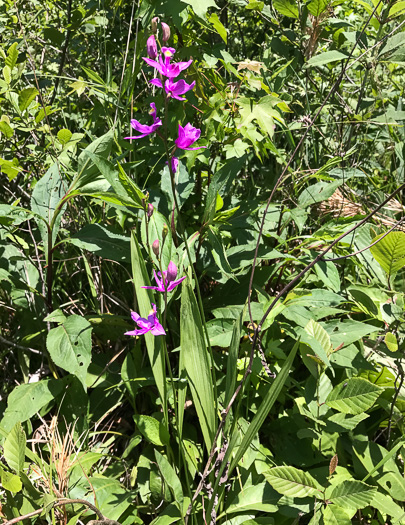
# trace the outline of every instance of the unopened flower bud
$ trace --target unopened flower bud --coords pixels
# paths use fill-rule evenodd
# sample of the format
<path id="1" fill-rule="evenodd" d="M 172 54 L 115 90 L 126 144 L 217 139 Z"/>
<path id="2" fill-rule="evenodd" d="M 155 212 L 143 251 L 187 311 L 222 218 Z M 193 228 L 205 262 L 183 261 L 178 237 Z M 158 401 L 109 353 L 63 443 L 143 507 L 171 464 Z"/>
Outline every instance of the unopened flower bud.
<path id="1" fill-rule="evenodd" d="M 152 246 L 152 250 L 156 257 L 159 257 L 159 248 L 160 248 L 159 244 L 159 240 L 157 239 L 153 242 Z"/>
<path id="2" fill-rule="evenodd" d="M 148 38 L 147 43 L 147 53 L 150 58 L 154 59 L 156 58 L 158 53 L 156 40 L 154 35 L 152 35 Z"/>
<path id="3" fill-rule="evenodd" d="M 169 230 L 168 231 L 168 227 L 166 223 L 165 225 L 164 223 L 162 231 L 162 236 L 163 240 L 165 239 L 167 235 Z"/>
<path id="4" fill-rule="evenodd" d="M 150 202 L 147 207 L 147 217 L 150 219 L 152 217 L 154 209 L 153 205 Z"/>
<path id="5" fill-rule="evenodd" d="M 162 22 L 161 24 L 162 28 L 162 40 L 163 42 L 167 42 L 169 40 L 170 36 L 170 28 L 167 23 Z"/>
<path id="6" fill-rule="evenodd" d="M 159 21 L 159 17 L 154 17 L 151 22 L 152 33 L 153 31 L 154 35 L 157 31 L 157 26 Z"/>

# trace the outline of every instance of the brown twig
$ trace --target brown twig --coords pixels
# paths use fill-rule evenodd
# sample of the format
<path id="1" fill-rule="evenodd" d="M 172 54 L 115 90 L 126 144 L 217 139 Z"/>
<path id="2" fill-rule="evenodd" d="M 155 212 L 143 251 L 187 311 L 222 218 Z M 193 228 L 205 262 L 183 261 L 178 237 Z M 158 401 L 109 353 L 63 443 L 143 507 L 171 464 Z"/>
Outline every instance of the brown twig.
<path id="1" fill-rule="evenodd" d="M 71 504 L 79 504 L 87 506 L 96 514 L 99 520 L 91 520 L 95 523 L 101 523 L 101 522 L 105 525 L 120 525 L 119 523 L 113 520 L 109 520 L 105 518 L 99 509 L 95 506 L 86 500 L 82 499 L 74 499 L 60 498 L 52 503 L 50 506 L 45 507 L 24 515 L 23 516 L 19 516 L 7 521 L 5 521 L 0 525 L 14 525 L 14 524 L 29 518 L 42 514 L 47 508 L 51 509 L 59 506 L 63 506 Z"/>

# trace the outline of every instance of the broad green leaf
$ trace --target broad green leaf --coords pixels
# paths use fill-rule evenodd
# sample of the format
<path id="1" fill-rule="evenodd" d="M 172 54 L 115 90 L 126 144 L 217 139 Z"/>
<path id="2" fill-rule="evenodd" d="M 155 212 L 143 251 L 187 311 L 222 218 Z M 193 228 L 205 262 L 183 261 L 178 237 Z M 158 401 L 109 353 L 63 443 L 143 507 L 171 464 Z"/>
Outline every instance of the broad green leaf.
<path id="1" fill-rule="evenodd" d="M 398 351 L 398 342 L 396 336 L 391 332 L 387 332 L 385 336 L 384 341 L 388 348 L 390 352 L 394 352 Z"/>
<path id="2" fill-rule="evenodd" d="M 134 230 L 132 231 L 131 240 L 131 255 L 132 271 L 135 291 L 139 310 L 138 313 L 146 319 L 151 309 L 151 304 L 154 302 L 152 290 L 143 289 L 142 286 L 150 286 L 150 282 L 148 272 L 145 265 L 145 261 L 143 256 Z M 166 384 L 165 361 L 163 345 L 161 340 L 162 336 L 154 336 L 148 331 L 144 336 L 152 371 L 165 413 L 166 415 L 167 399 Z"/>
<path id="3" fill-rule="evenodd" d="M 13 470 L 18 474 L 22 471 L 24 464 L 25 455 L 26 437 L 24 430 L 23 430 L 20 422 L 17 422 L 12 429 L 5 440 L 3 448 L 4 456 L 9 467 Z"/>
<path id="4" fill-rule="evenodd" d="M 132 495 L 130 491 L 122 486 L 119 482 L 111 476 L 107 477 L 100 474 L 95 474 L 90 477 L 92 488 L 92 490 L 97 502 L 97 506 L 102 514 L 112 520 L 117 520 L 126 512 L 128 508 L 132 506 Z"/>
<path id="5" fill-rule="evenodd" d="M 311 0 L 307 5 L 308 10 L 313 16 L 317 17 L 325 11 L 328 6 L 329 2 L 329 0 Z"/>
<path id="6" fill-rule="evenodd" d="M 329 335 L 326 331 L 320 324 L 315 321 L 311 319 L 305 327 L 304 329 L 307 334 L 319 344 L 317 345 L 311 342 L 311 339 L 302 339 L 302 341 L 310 345 L 313 350 L 322 360 L 325 364 L 329 364 L 328 358 L 331 352 L 332 347 Z M 320 346 L 323 352 L 323 353 L 318 352 Z"/>
<path id="7" fill-rule="evenodd" d="M 272 4 L 274 9 L 275 9 L 281 14 L 288 17 L 294 18 L 298 18 L 299 14 L 298 7 L 296 0 L 273 0 Z"/>
<path id="8" fill-rule="evenodd" d="M 160 446 L 169 445 L 170 437 L 168 432 L 164 425 L 159 421 L 151 416 L 143 415 L 139 415 L 135 414 L 134 416 L 135 423 L 137 427 L 144 437 L 149 441 L 155 445 Z"/>
<path id="9" fill-rule="evenodd" d="M 327 428 L 331 427 L 331 432 L 337 432 L 341 433 L 347 431 L 353 430 L 360 422 L 369 417 L 369 415 L 363 413 L 356 415 L 352 416 L 347 414 L 341 413 L 337 413 L 332 415 L 327 416 Z"/>
<path id="10" fill-rule="evenodd" d="M 227 31 L 219 19 L 218 15 L 214 12 L 208 17 L 208 21 L 209 21 L 220 36 L 224 41 L 226 45 L 227 43 Z"/>
<path id="11" fill-rule="evenodd" d="M 13 130 L 7 121 L 3 120 L 1 120 L 0 123 L 0 132 L 4 134 L 6 138 L 10 138 L 13 136 L 14 132 Z"/>
<path id="12" fill-rule="evenodd" d="M 175 187 L 177 202 L 180 209 L 192 193 L 195 186 L 194 178 L 190 176 L 184 164 L 180 160 L 177 171 L 174 176 L 175 182 Z M 168 199 L 168 207 L 171 211 L 173 207 L 173 195 L 170 172 L 168 166 L 165 166 L 161 173 L 161 182 L 160 187 L 163 193 L 164 192 Z"/>
<path id="13" fill-rule="evenodd" d="M 333 262 L 319 261 L 315 266 L 315 271 L 318 277 L 322 280 L 326 287 L 330 288 L 335 292 L 339 292 L 341 287 L 339 272 L 336 266 Z"/>
<path id="14" fill-rule="evenodd" d="M 101 257 L 120 262 L 130 263 L 131 252 L 130 251 L 130 238 L 116 233 L 105 227 L 99 224 L 87 224 L 72 237 L 70 239 L 70 243 L 81 248 L 89 251 Z"/>
<path id="15" fill-rule="evenodd" d="M 335 62 L 339 62 L 346 59 L 348 55 L 336 50 L 331 51 L 327 51 L 311 58 L 305 65 L 305 67 L 311 67 L 320 66 Z"/>
<path id="16" fill-rule="evenodd" d="M 332 504 L 328 504 L 323 510 L 323 521 L 324 525 L 351 525 L 352 521 L 348 514 L 345 511 L 345 510 L 337 505 Z"/>
<path id="17" fill-rule="evenodd" d="M 183 512 L 183 499 L 184 501 L 182 486 L 179 478 L 176 473 L 174 469 L 167 459 L 155 449 L 155 456 L 158 467 L 160 471 L 165 482 L 166 482 L 170 489 L 181 513 Z"/>
<path id="18" fill-rule="evenodd" d="M 60 130 L 59 130 L 57 134 L 57 137 L 59 141 L 63 146 L 68 143 L 72 136 L 72 132 L 69 130 L 64 128 Z"/>
<path id="19" fill-rule="evenodd" d="M 102 177 L 98 168 L 92 161 L 87 153 L 91 153 L 106 160 L 111 150 L 114 137 L 114 132 L 111 130 L 104 135 L 96 139 L 83 150 L 78 159 L 78 171 L 72 183 L 69 191 L 80 190 L 81 193 L 87 193 L 92 192 L 91 184 L 103 177 Z"/>
<path id="20" fill-rule="evenodd" d="M 211 361 L 205 340 L 200 314 L 194 293 L 189 282 L 189 277 L 182 284 L 181 304 L 180 315 L 180 340 L 182 359 L 186 373 L 188 383 L 192 396 L 207 450 L 211 449 L 217 423 L 216 410 L 214 395 L 214 387 L 211 372 Z"/>
<path id="21" fill-rule="evenodd" d="M 398 1 L 400 2 L 396 2 L 391 8 L 389 12 L 389 17 L 392 18 L 399 16 L 404 14 L 405 10 L 405 1 Z"/>
<path id="22" fill-rule="evenodd" d="M 210 245 L 212 255 L 216 263 L 223 274 L 237 282 L 239 282 L 234 274 L 232 269 L 228 261 L 222 241 L 220 234 L 218 229 L 212 226 L 209 226 L 207 232 L 208 241 Z"/>
<path id="23" fill-rule="evenodd" d="M 288 377 L 295 356 L 298 349 L 298 343 L 296 343 L 288 356 L 281 369 L 278 373 L 276 378 L 272 383 L 263 397 L 262 401 L 239 446 L 231 463 L 229 475 L 235 467 L 236 467 L 262 426 L 267 416 L 277 399 Z M 231 445 L 228 446 L 229 452 L 232 451 Z M 233 436 L 237 435 L 236 430 L 233 435 Z"/>
<path id="24" fill-rule="evenodd" d="M 405 232 L 398 231 L 396 232 L 391 232 L 375 245 L 370 248 L 372 255 L 388 275 L 390 276 L 398 272 L 405 264 Z M 383 234 L 373 238 L 372 242 L 376 242 Z"/>
<path id="25" fill-rule="evenodd" d="M 10 47 L 8 50 L 7 56 L 5 62 L 6 66 L 7 66 L 12 70 L 15 66 L 17 62 L 18 56 L 18 47 L 17 49 L 18 43 L 14 42 Z"/>
<path id="26" fill-rule="evenodd" d="M 328 182 L 322 181 L 308 187 L 303 190 L 298 199 L 298 204 L 302 207 L 306 207 L 326 200 L 331 197 L 337 188 L 343 184 L 343 180 L 339 180 L 332 182 Z"/>
<path id="27" fill-rule="evenodd" d="M 394 502 L 392 498 L 380 492 L 376 492 L 371 503 L 371 506 L 379 510 L 383 514 L 387 514 L 393 518 L 392 525 L 403 525 L 405 518 L 405 512 L 403 508 Z"/>
<path id="28" fill-rule="evenodd" d="M 272 95 L 263 96 L 258 102 L 246 97 L 241 97 L 235 100 L 238 105 L 241 117 L 238 127 L 248 126 L 254 119 L 263 133 L 267 133 L 271 138 L 274 134 L 274 119 L 284 124 L 284 121 L 279 111 L 275 108 L 284 102 L 282 100 Z"/>
<path id="29" fill-rule="evenodd" d="M 352 378 L 341 383 L 335 387 L 326 399 L 326 403 L 328 406 L 346 414 L 351 414 L 355 415 L 366 411 L 372 407 L 382 390 L 380 388 L 366 380 L 361 378 Z"/>
<path id="30" fill-rule="evenodd" d="M 391 497 L 399 501 L 405 501 L 405 481 L 395 461 L 395 454 L 378 444 L 371 441 L 356 441 L 353 445 L 353 452 L 363 468 L 359 467 L 355 462 L 356 471 L 362 476 L 374 472 L 372 476 L 374 482 L 378 483 Z"/>
<path id="31" fill-rule="evenodd" d="M 92 345 L 91 338 L 92 326 L 87 320 L 78 315 L 71 315 L 59 326 L 50 330 L 46 341 L 47 349 L 54 363 L 61 368 L 74 375 L 80 380 L 85 391 L 87 390 L 86 381 L 87 370 L 91 361 L 91 351 Z"/>
<path id="32" fill-rule="evenodd" d="M 346 480 L 334 487 L 329 488 L 326 494 L 328 499 L 333 503 L 344 509 L 355 510 L 363 508 L 371 503 L 377 490 L 376 488 L 360 481 L 354 480 Z"/>
<path id="33" fill-rule="evenodd" d="M 314 496 L 321 497 L 322 493 L 322 487 L 310 474 L 291 466 L 282 466 L 271 468 L 270 470 L 263 472 L 264 477 L 273 488 L 282 495 L 289 496 L 296 498 L 301 498 L 309 496 Z"/>
<path id="34" fill-rule="evenodd" d="M 3 418 L 0 423 L 0 427 L 6 431 L 10 431 L 17 422 L 25 422 L 33 416 L 49 403 L 51 402 L 61 393 L 65 386 L 64 380 L 48 379 L 50 380 L 42 380 L 36 383 L 29 383 L 20 385 L 14 388 L 8 397 L 7 407 L 4 413 Z"/>
<path id="35" fill-rule="evenodd" d="M 190 5 L 193 9 L 194 13 L 199 17 L 203 19 L 205 19 L 207 11 L 210 7 L 219 8 L 214 0 L 180 0 L 184 3 Z"/>
<path id="36" fill-rule="evenodd" d="M 19 107 L 22 112 L 26 110 L 30 105 L 31 103 L 39 93 L 37 89 L 33 87 L 29 87 L 31 88 L 26 88 L 24 89 L 20 92 L 18 97 L 19 101 Z"/>
<path id="37" fill-rule="evenodd" d="M 267 482 L 260 483 L 250 486 L 241 490 L 226 509 L 224 515 L 242 512 L 255 511 L 259 511 L 269 513 L 277 512 L 278 508 L 277 503 L 279 499 L 279 494 L 272 489 Z"/>
<path id="38" fill-rule="evenodd" d="M 8 85 L 11 83 L 11 71 L 10 67 L 6 65 L 3 69 L 3 77 L 5 81 Z"/>
<path id="39" fill-rule="evenodd" d="M 61 200 L 66 193 L 67 187 L 66 183 L 63 178 L 58 164 L 54 163 L 36 185 L 33 191 L 31 199 L 31 208 L 33 212 L 42 217 L 45 221 L 36 219 L 45 247 L 51 242 L 54 244 L 59 228 L 64 206 L 60 207 Z M 52 240 L 48 241 L 48 228 L 44 221 L 50 226 L 53 222 L 52 236 Z M 44 256 L 48 257 L 47 249 Z"/>
<path id="40" fill-rule="evenodd" d="M 379 54 L 380 57 L 387 53 L 389 53 L 402 46 L 405 44 L 405 32 L 402 31 L 395 34 L 387 39 L 385 44 L 382 48 Z"/>
<path id="41" fill-rule="evenodd" d="M 22 482 L 19 476 L 6 471 L 0 467 L 0 479 L 2 488 L 9 491 L 13 493 L 19 493 L 22 489 Z"/>

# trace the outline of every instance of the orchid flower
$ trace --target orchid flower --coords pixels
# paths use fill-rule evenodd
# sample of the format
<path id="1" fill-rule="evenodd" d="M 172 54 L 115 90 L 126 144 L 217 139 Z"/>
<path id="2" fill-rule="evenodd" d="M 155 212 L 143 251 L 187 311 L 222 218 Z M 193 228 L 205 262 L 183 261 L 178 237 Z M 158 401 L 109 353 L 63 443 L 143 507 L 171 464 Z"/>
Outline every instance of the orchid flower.
<path id="1" fill-rule="evenodd" d="M 206 146 L 194 147 L 195 148 L 190 147 L 195 141 L 199 139 L 202 130 L 193 127 L 190 123 L 187 123 L 185 127 L 179 126 L 178 133 L 178 137 L 175 141 L 176 146 L 181 149 L 190 150 L 196 150 L 207 147 Z"/>
<path id="2" fill-rule="evenodd" d="M 150 58 L 143 57 L 143 60 L 149 65 L 157 69 L 161 75 L 171 79 L 177 77 L 181 72 L 189 67 L 192 62 L 192 60 L 185 62 L 180 62 L 172 64 L 170 62 L 175 52 L 175 48 L 162 47 L 162 53 L 164 57 L 164 61 L 159 55 L 158 62 Z"/>
<path id="3" fill-rule="evenodd" d="M 147 319 L 143 318 L 136 312 L 131 312 L 131 317 L 133 321 L 137 324 L 139 328 L 132 331 L 126 332 L 125 335 L 133 335 L 135 336 L 142 335 L 150 331 L 155 336 L 161 335 L 165 335 L 166 333 L 164 329 L 158 320 L 156 314 L 156 305 L 152 303 L 153 308 L 149 314 Z"/>
<path id="4" fill-rule="evenodd" d="M 188 84 L 182 79 L 176 82 L 171 79 L 167 79 L 165 82 L 165 90 L 169 97 L 174 98 L 178 100 L 186 100 L 186 98 L 180 96 L 193 89 L 195 85 L 195 80 L 190 84 Z M 162 80 L 156 78 L 152 80 L 151 79 L 150 83 L 158 87 L 163 88 Z"/>
<path id="5" fill-rule="evenodd" d="M 154 59 L 157 57 L 158 53 L 157 45 L 156 40 L 154 35 L 151 35 L 147 40 L 147 52 L 149 58 Z"/>
<path id="6" fill-rule="evenodd" d="M 170 292 L 187 277 L 185 276 L 177 280 L 176 279 L 178 271 L 177 267 L 171 260 L 168 266 L 167 271 L 163 271 L 163 278 L 161 272 L 156 273 L 154 269 L 154 277 L 156 282 L 158 286 L 142 286 L 142 288 L 148 289 L 152 289 L 161 292 Z"/>
<path id="7" fill-rule="evenodd" d="M 153 119 L 153 124 L 149 126 L 141 124 L 140 122 L 134 119 L 131 120 L 131 125 L 135 130 L 140 132 L 140 135 L 136 136 L 125 137 L 125 139 L 137 139 L 142 138 L 148 135 L 154 133 L 162 125 L 162 121 L 156 117 L 156 107 L 153 101 L 150 105 L 151 109 L 150 114 Z"/>

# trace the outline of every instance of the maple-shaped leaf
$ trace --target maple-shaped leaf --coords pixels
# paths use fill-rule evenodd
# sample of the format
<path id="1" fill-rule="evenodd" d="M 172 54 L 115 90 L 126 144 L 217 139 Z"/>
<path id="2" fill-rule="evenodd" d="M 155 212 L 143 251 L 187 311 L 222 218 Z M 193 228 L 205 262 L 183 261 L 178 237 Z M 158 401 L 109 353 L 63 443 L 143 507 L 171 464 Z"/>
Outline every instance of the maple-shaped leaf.
<path id="1" fill-rule="evenodd" d="M 274 120 L 276 120 L 284 124 L 284 120 L 275 106 L 286 104 L 281 100 L 273 95 L 268 95 L 263 97 L 257 102 L 246 97 L 239 98 L 236 102 L 239 106 L 240 117 L 241 117 L 238 127 L 239 128 L 243 126 L 247 127 L 254 119 L 263 133 L 267 133 L 271 137 L 273 136 L 275 127 Z"/>

